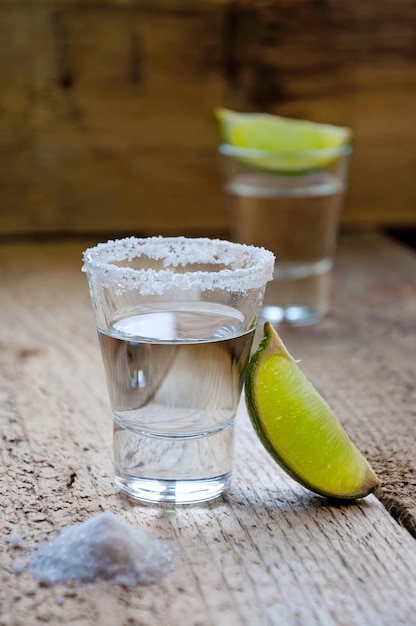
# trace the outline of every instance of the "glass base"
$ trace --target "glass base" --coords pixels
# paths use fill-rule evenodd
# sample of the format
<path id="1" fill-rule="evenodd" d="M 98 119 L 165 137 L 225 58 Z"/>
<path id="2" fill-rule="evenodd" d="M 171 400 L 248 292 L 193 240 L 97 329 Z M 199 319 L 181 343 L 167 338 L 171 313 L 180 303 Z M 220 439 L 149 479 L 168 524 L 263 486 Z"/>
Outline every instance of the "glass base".
<path id="1" fill-rule="evenodd" d="M 163 480 L 135 478 L 118 474 L 115 476 L 116 483 L 122 492 L 135 499 L 145 502 L 156 503 L 179 504 L 189 504 L 207 501 L 218 497 L 222 494 L 229 484 L 231 480 L 231 473 L 217 477 L 201 480 Z"/>
<path id="2" fill-rule="evenodd" d="M 269 321 L 273 326 L 280 323 L 286 323 L 292 326 L 305 326 L 314 324 L 320 321 L 326 314 L 326 309 L 313 309 L 303 306 L 291 306 L 287 307 L 273 306 L 264 306 L 261 312 L 260 321 L 261 322 Z"/>

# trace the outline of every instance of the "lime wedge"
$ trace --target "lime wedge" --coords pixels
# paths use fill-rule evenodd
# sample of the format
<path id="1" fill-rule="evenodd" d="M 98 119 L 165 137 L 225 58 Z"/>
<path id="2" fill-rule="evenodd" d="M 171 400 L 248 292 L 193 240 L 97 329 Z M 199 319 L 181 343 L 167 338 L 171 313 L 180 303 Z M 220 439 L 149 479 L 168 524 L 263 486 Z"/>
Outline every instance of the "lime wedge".
<path id="1" fill-rule="evenodd" d="M 216 109 L 216 116 L 219 122 L 222 141 L 235 149 L 236 156 L 240 155 L 248 164 L 264 171 L 285 174 L 301 174 L 324 167 L 345 150 L 349 150 L 348 145 L 351 140 L 352 133 L 349 128 L 326 124 L 322 124 L 304 120 L 299 120 L 263 113 L 240 113 L 223 108 Z"/>
<path id="2" fill-rule="evenodd" d="M 364 497 L 373 491 L 380 483 L 376 475 L 366 460 L 348 437 L 340 423 L 326 402 L 308 380 L 287 350 L 279 336 L 267 321 L 264 328 L 264 336 L 257 351 L 250 360 L 245 383 L 246 404 L 251 421 L 263 445 L 279 465 L 295 480 L 313 492 L 330 498 L 353 499 Z"/>

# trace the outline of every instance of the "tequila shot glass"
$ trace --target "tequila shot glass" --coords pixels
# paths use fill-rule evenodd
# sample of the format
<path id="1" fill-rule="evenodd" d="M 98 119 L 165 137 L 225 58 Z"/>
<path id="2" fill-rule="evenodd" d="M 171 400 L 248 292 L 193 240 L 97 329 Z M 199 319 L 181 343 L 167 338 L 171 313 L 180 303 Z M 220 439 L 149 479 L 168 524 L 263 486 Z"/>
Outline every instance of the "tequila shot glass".
<path id="1" fill-rule="evenodd" d="M 121 491 L 138 500 L 161 503 L 190 503 L 208 500 L 220 496 L 231 480 L 235 418 L 266 283 L 273 277 L 274 255 L 266 249 L 206 238 L 164 237 L 136 238 L 132 237 L 99 244 L 85 251 L 83 270 L 87 275 L 106 375 L 113 418 L 113 444 L 115 479 Z"/>
<path id="2" fill-rule="evenodd" d="M 281 322 L 296 326 L 316 323 L 329 312 L 331 303 L 331 277 L 336 247 L 340 214 L 347 184 L 348 165 L 352 149 L 351 145 L 344 145 L 338 148 L 284 152 L 246 149 L 224 144 L 219 147 L 224 177 L 224 192 L 232 239 L 238 242 L 265 247 L 274 253 L 277 261 L 272 282 L 267 287 L 261 317 L 275 325 Z M 282 171 L 273 171 L 281 165 Z M 294 163 L 297 169 L 290 171 Z M 283 171 L 287 163 L 288 171 Z"/>

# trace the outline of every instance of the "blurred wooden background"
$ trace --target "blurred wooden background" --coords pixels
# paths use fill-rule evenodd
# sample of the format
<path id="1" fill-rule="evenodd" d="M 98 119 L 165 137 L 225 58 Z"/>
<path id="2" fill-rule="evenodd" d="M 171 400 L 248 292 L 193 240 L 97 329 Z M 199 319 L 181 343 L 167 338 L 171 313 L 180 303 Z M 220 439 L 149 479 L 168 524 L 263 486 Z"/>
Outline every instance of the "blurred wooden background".
<path id="1" fill-rule="evenodd" d="M 227 228 L 216 149 L 218 138 L 212 110 L 221 105 L 244 111 L 263 111 L 351 126 L 355 136 L 355 149 L 343 222 L 349 225 L 416 226 L 416 3 L 410 0 L 391 0 L 339 2 L 335 0 L 54 0 L 0 0 L 0 235 L 69 233 L 222 234 Z"/>

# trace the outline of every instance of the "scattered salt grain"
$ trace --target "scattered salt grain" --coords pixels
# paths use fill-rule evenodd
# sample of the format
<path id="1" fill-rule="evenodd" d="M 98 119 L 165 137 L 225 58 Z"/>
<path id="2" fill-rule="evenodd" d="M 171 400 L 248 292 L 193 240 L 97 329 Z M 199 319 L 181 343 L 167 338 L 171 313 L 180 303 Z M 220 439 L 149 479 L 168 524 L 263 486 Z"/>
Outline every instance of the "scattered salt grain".
<path id="1" fill-rule="evenodd" d="M 14 562 L 12 566 L 12 571 L 16 574 L 21 574 L 25 569 L 25 562 L 22 560 L 18 560 Z"/>
<path id="2" fill-rule="evenodd" d="M 42 548 L 29 563 L 28 571 L 43 584 L 60 584 L 69 580 L 79 583 L 101 582 L 105 581 L 130 587 L 139 584 L 152 582 L 172 570 L 171 549 L 162 542 L 149 537 L 146 533 L 129 525 L 110 512 L 106 511 L 80 525 L 75 525 L 63 529 L 56 539 Z"/>
<path id="3" fill-rule="evenodd" d="M 24 546 L 24 541 L 22 537 L 18 535 L 9 535 L 6 539 L 7 543 L 9 543 L 12 547 L 16 548 L 20 548 Z"/>

